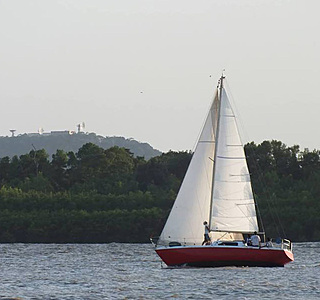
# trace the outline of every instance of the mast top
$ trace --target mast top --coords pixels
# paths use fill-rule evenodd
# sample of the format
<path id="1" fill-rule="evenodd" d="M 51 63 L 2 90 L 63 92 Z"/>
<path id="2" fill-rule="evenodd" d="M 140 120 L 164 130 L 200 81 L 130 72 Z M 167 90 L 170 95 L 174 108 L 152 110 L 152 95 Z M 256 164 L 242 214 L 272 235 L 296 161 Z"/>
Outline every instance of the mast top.
<path id="1" fill-rule="evenodd" d="M 225 78 L 224 72 L 225 70 L 224 68 L 222 71 L 222 74 L 218 82 L 218 86 L 221 90 L 223 87 L 223 81 Z"/>

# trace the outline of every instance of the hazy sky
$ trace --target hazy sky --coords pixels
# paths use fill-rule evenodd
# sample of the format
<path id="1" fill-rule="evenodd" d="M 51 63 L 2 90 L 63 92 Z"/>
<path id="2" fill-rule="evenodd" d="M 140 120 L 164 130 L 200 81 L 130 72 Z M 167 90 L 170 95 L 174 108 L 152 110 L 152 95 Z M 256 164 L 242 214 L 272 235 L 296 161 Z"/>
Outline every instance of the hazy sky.
<path id="1" fill-rule="evenodd" d="M 245 131 L 244 140 L 259 143 L 266 139 L 277 139 L 289 145 L 298 144 L 303 148 L 320 149 L 320 41 L 320 1 L 260 0 L 157 0 L 0 0 L 0 98 L 1 104 L 0 135 L 10 135 L 9 130 L 16 129 L 17 133 L 36 132 L 40 126 L 46 131 L 70 129 L 76 130 L 76 124 L 85 121 L 87 132 L 95 132 L 102 135 L 131 137 L 139 141 L 147 142 L 159 150 L 188 150 L 193 148 L 211 101 L 221 71 L 225 68 L 228 82 Z"/>

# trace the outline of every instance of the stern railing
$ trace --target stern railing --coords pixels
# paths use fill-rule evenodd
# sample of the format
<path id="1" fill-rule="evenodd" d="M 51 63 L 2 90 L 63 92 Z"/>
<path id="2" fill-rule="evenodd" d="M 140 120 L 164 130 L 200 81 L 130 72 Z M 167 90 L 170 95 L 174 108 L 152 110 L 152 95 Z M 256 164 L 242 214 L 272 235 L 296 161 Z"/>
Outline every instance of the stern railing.
<path id="1" fill-rule="evenodd" d="M 280 248 L 280 249 L 292 251 L 292 242 L 290 240 L 286 239 L 277 238 L 274 243 L 272 243 L 270 247 L 273 248 Z M 263 246 L 261 247 L 268 247 L 267 244 L 268 243 L 263 243 Z"/>
<path id="2" fill-rule="evenodd" d="M 286 239 L 282 239 L 281 244 L 281 248 L 283 249 L 292 251 L 292 244 L 290 240 Z"/>

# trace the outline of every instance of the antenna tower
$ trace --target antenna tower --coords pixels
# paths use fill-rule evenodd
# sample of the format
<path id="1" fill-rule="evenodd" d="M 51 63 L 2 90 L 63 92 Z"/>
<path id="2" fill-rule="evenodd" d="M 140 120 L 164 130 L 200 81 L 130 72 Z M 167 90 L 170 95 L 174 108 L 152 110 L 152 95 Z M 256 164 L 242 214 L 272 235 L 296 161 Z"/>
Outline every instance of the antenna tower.
<path id="1" fill-rule="evenodd" d="M 82 132 L 85 127 L 85 123 L 83 122 L 79 124 L 77 124 L 78 132 L 78 133 Z"/>
<path id="2" fill-rule="evenodd" d="M 10 131 L 12 135 L 10 136 L 12 137 L 16 136 L 15 135 L 16 130 L 12 129 Z"/>

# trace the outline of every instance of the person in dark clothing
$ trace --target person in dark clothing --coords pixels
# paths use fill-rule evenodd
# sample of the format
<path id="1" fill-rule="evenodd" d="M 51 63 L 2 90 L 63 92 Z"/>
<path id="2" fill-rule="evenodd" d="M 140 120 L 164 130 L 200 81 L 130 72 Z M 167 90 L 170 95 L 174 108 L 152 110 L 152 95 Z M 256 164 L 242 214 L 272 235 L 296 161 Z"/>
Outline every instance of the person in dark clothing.
<path id="1" fill-rule="evenodd" d="M 207 221 L 205 221 L 203 222 L 204 228 L 204 242 L 203 240 L 202 245 L 209 245 L 211 242 L 211 238 L 210 240 L 209 233 L 210 231 Z"/>

